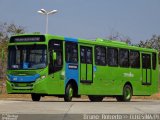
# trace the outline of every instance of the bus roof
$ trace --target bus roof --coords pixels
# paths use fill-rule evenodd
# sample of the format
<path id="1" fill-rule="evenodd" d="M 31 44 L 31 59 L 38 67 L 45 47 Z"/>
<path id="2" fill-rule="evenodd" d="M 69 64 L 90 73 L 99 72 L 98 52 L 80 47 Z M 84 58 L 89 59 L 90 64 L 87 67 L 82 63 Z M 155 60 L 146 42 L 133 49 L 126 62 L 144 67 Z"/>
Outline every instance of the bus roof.
<path id="1" fill-rule="evenodd" d="M 138 50 L 146 52 L 157 52 L 158 54 L 158 51 L 154 49 L 150 48 L 144 48 L 132 45 L 128 45 L 127 43 L 115 40 L 109 40 L 100 38 L 94 39 L 96 40 L 92 40 L 77 38 L 69 38 L 72 39 L 77 39 L 79 43 L 91 44 L 96 45 L 104 46 L 115 47 L 121 48 L 128 49 Z M 47 42 L 51 39 L 53 39 L 66 40 L 64 39 L 69 37 L 59 36 L 48 34 L 37 34 L 33 33 L 35 34 L 20 34 L 12 36 L 11 39 L 12 37 L 25 36 L 44 36 L 46 39 L 45 43 L 46 42 Z M 11 42 L 11 41 L 10 42 L 11 44 L 8 45 L 14 45 Z"/>

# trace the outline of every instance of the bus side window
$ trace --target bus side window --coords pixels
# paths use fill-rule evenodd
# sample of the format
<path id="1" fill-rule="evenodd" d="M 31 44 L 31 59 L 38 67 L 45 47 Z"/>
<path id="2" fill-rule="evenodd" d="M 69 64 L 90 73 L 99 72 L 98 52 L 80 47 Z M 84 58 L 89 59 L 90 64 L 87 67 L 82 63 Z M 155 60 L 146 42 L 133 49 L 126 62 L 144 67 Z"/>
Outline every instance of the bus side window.
<path id="1" fill-rule="evenodd" d="M 92 64 L 92 49 L 90 48 L 86 48 L 86 63 L 91 64 Z"/>
<path id="2" fill-rule="evenodd" d="M 140 55 L 138 51 L 135 51 L 131 50 L 130 53 L 130 64 L 131 68 L 140 68 Z"/>
<path id="3" fill-rule="evenodd" d="M 155 71 L 156 67 L 156 53 L 152 53 L 152 67 Z"/>
<path id="4" fill-rule="evenodd" d="M 149 58 L 151 58 L 150 54 L 142 54 L 142 68 L 145 69 L 151 69 L 151 59 Z"/>
<path id="5" fill-rule="evenodd" d="M 120 67 L 129 67 L 129 51 L 126 49 L 119 49 L 119 63 Z"/>
<path id="6" fill-rule="evenodd" d="M 106 48 L 101 46 L 96 46 L 95 49 L 95 63 L 96 65 L 100 65 L 105 66 L 106 64 Z"/>
<path id="7" fill-rule="evenodd" d="M 80 59 L 81 63 L 86 63 L 86 57 L 85 52 L 85 48 L 81 47 L 80 53 L 81 57 L 80 55 L 81 61 Z"/>
<path id="8" fill-rule="evenodd" d="M 78 47 L 77 43 L 70 42 L 66 42 L 66 62 L 71 63 L 77 63 L 78 61 Z"/>
<path id="9" fill-rule="evenodd" d="M 107 52 L 107 62 L 109 66 L 118 66 L 118 49 L 116 48 L 112 48 L 108 47 Z"/>

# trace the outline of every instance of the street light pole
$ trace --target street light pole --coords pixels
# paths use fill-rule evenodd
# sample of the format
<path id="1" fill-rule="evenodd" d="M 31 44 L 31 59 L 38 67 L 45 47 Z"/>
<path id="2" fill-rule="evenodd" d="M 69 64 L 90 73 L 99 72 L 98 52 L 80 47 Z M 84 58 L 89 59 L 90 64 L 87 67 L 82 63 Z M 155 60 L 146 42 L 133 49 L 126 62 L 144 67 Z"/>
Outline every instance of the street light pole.
<path id="1" fill-rule="evenodd" d="M 46 15 L 46 35 L 48 32 L 48 16 L 51 14 L 57 13 L 57 10 L 47 11 L 44 9 L 42 9 L 38 11 L 37 12 L 43 15 Z"/>
<path id="2" fill-rule="evenodd" d="M 48 13 L 46 16 L 46 35 L 48 32 Z"/>

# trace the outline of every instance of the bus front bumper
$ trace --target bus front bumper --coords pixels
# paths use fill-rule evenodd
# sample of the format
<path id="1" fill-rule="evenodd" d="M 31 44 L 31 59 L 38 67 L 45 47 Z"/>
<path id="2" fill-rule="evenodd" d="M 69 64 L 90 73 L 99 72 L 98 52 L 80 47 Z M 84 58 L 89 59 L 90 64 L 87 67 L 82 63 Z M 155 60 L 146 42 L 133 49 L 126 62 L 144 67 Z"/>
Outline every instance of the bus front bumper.
<path id="1" fill-rule="evenodd" d="M 7 80 L 6 82 L 7 92 L 9 94 L 30 94 L 34 93 L 41 94 L 47 94 L 48 92 L 46 89 L 44 83 L 46 83 L 42 81 L 40 82 L 25 83 L 17 83 L 11 82 Z"/>

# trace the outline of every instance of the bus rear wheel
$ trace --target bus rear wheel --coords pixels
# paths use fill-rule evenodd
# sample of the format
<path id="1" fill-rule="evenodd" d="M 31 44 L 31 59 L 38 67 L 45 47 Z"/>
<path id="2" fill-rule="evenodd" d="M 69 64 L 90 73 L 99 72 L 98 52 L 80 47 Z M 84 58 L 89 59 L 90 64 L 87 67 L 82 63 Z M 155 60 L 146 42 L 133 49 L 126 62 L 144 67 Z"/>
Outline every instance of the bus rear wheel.
<path id="1" fill-rule="evenodd" d="M 66 102 L 71 102 L 72 101 L 73 93 L 74 92 L 73 88 L 71 84 L 68 84 L 65 91 L 64 100 Z"/>
<path id="2" fill-rule="evenodd" d="M 89 95 L 88 97 L 91 102 L 102 102 L 102 101 L 104 97 L 102 96 Z"/>
<path id="3" fill-rule="evenodd" d="M 121 96 L 116 96 L 117 101 L 122 102 L 129 102 L 131 100 L 132 96 L 132 89 L 130 85 L 125 85 L 123 89 L 123 95 Z"/>
<path id="4" fill-rule="evenodd" d="M 33 93 L 34 94 L 31 94 L 32 101 L 40 101 L 41 95 Z"/>

